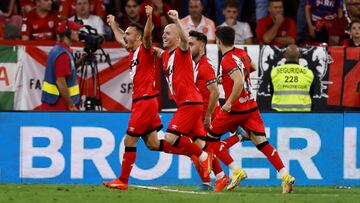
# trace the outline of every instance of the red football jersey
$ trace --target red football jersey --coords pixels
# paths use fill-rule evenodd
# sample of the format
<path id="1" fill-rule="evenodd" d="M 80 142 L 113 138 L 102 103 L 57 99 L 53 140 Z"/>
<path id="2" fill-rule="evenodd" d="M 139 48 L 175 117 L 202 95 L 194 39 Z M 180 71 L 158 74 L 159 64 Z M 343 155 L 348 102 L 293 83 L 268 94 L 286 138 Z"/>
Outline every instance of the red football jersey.
<path id="1" fill-rule="evenodd" d="M 32 0 L 20 0 L 19 3 L 20 3 L 20 7 L 26 6 L 29 5 L 34 6 L 34 1 Z"/>
<path id="2" fill-rule="evenodd" d="M 295 21 L 288 17 L 284 17 L 286 18 L 284 20 L 277 32 L 276 37 L 292 37 L 295 41 L 296 39 L 296 33 L 297 35 L 296 25 Z M 272 17 L 269 15 L 257 21 L 256 30 L 256 34 L 259 44 L 265 44 L 263 37 L 268 30 L 272 27 L 274 23 Z M 272 45 L 281 46 L 285 46 L 288 44 L 279 43 L 274 40 L 268 44 Z"/>
<path id="3" fill-rule="evenodd" d="M 215 75 L 215 71 L 211 62 L 205 55 L 203 56 L 202 56 L 199 62 L 195 65 L 195 69 L 196 85 L 200 92 L 202 96 L 204 103 L 204 111 L 205 109 L 206 111 L 209 100 L 210 92 L 207 87 L 209 85 L 217 82 L 216 76 Z"/>
<path id="4" fill-rule="evenodd" d="M 231 94 L 234 83 L 230 76 L 235 70 L 240 70 L 243 76 L 244 80 L 244 86 L 242 91 L 240 95 L 232 104 L 231 111 L 245 111 L 257 107 L 256 101 L 254 100 L 254 96 L 251 91 L 251 82 L 250 77 L 251 59 L 244 50 L 238 48 L 234 48 L 223 55 L 221 62 L 221 76 L 219 76 L 219 80 L 222 84 L 224 89 L 225 95 L 226 100 Z"/>
<path id="5" fill-rule="evenodd" d="M 58 21 L 58 17 L 56 13 L 54 12 L 49 12 L 45 17 L 41 18 L 36 11 L 36 9 L 34 9 L 26 15 L 23 19 L 23 22 L 21 30 L 22 35 L 24 35 L 29 36 L 30 40 L 56 40 L 56 28 Z"/>
<path id="6" fill-rule="evenodd" d="M 174 99 L 178 107 L 179 106 L 184 103 L 195 102 L 202 102 L 202 97 L 200 93 L 196 87 L 194 79 L 194 68 L 191 56 L 190 51 L 182 51 L 178 48 L 170 53 L 166 50 L 163 55 L 163 67 L 168 84 L 170 92 Z"/>
<path id="7" fill-rule="evenodd" d="M 155 59 L 154 48 L 150 48 L 148 51 L 142 44 L 134 51 L 130 51 L 129 58 L 131 60 L 130 69 L 130 77 L 133 82 L 133 96 L 132 94 L 133 101 L 158 94 L 158 90 L 156 90 L 155 85 Z"/>

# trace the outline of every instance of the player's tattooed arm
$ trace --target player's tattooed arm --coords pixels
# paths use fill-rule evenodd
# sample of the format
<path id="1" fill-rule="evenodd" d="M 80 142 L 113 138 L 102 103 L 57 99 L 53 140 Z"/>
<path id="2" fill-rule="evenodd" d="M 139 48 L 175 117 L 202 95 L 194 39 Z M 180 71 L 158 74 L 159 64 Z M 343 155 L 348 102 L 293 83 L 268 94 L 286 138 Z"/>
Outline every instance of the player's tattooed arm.
<path id="1" fill-rule="evenodd" d="M 121 45 L 125 47 L 126 46 L 126 42 L 124 41 L 124 37 L 125 33 L 119 26 L 116 22 L 115 20 L 115 16 L 111 15 L 108 15 L 107 18 L 107 22 L 108 24 L 111 28 L 114 33 L 116 41 L 121 44 Z"/>
<path id="2" fill-rule="evenodd" d="M 152 41 L 151 37 L 153 26 L 152 18 L 153 8 L 151 6 L 147 5 L 146 7 L 145 5 L 145 11 L 147 18 L 146 24 L 145 24 L 143 40 L 143 44 L 145 48 L 146 49 L 150 49 L 152 45 Z"/>
<path id="3" fill-rule="evenodd" d="M 174 23 L 178 29 L 180 40 L 180 49 L 183 51 L 187 51 L 189 49 L 188 40 L 188 32 L 187 34 L 183 28 L 182 28 L 179 17 L 178 16 L 178 12 L 175 10 L 170 10 L 168 13 L 168 15 L 170 18 Z"/>

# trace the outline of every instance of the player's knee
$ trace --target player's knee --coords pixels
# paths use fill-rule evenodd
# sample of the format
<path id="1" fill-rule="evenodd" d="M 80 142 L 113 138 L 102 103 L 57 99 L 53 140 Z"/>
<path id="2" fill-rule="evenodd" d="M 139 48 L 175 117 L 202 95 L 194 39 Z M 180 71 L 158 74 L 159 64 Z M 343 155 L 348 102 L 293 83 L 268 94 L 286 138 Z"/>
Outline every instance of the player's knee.
<path id="1" fill-rule="evenodd" d="M 196 139 L 195 142 L 196 145 L 202 149 L 204 148 L 205 144 L 206 144 L 204 140 L 200 139 Z"/>
<path id="2" fill-rule="evenodd" d="M 262 143 L 266 141 L 267 141 L 265 134 L 264 136 L 260 135 L 255 135 L 252 131 L 251 133 L 250 138 L 255 145 L 261 144 Z"/>
<path id="3" fill-rule="evenodd" d="M 159 147 L 159 143 L 151 142 L 147 143 L 146 144 L 147 148 L 150 150 L 158 150 L 160 146 Z"/>
<path id="4" fill-rule="evenodd" d="M 135 147 L 139 138 L 138 137 L 134 137 L 127 135 L 126 136 L 124 141 L 124 145 L 130 147 Z"/>
<path id="5" fill-rule="evenodd" d="M 174 145 L 174 144 L 179 137 L 179 136 L 174 135 L 169 133 L 168 132 L 165 136 L 165 139 L 169 144 Z"/>

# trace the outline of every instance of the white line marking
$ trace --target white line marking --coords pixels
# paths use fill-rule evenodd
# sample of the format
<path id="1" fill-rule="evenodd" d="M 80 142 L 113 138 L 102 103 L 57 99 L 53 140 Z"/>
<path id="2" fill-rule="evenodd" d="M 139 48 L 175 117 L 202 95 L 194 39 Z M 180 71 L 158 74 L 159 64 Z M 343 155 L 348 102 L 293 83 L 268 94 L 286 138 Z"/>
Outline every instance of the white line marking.
<path id="1" fill-rule="evenodd" d="M 172 192 L 182 193 L 191 194 L 196 194 L 207 195 L 210 193 L 204 192 L 188 191 L 179 190 L 175 189 L 164 188 L 160 187 L 145 186 L 139 185 L 133 185 L 131 186 L 144 189 L 155 190 L 165 191 Z"/>
<path id="2" fill-rule="evenodd" d="M 211 195 L 216 194 L 230 194 L 235 195 L 239 194 L 256 195 L 265 195 L 263 194 L 269 195 L 269 193 L 265 193 L 249 192 L 239 190 L 226 193 L 226 190 L 223 190 L 225 191 L 220 193 L 208 192 L 186 191 L 182 190 L 165 188 L 168 186 L 160 187 L 147 186 L 139 185 L 130 185 L 130 186 L 143 189 L 154 190 L 182 193 L 189 194 Z M 291 196 L 304 196 L 304 195 L 308 196 L 312 196 L 331 197 L 340 197 L 340 195 L 338 194 L 330 194 L 310 193 L 295 193 L 287 194 L 277 193 L 273 193 L 270 195 L 279 196 L 284 196 L 282 197 Z M 352 196 L 359 196 L 356 194 L 354 195 L 349 195 Z M 348 195 L 350 194 L 345 194 Z"/>

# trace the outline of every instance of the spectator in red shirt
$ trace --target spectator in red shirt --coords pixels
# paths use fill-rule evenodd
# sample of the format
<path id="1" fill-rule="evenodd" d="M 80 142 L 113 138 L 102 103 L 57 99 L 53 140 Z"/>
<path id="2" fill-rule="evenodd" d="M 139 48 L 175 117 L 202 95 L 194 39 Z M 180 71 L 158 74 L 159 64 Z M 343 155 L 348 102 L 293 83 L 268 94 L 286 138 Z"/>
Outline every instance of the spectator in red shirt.
<path id="1" fill-rule="evenodd" d="M 76 15 L 76 0 L 60 0 L 59 13 L 59 14 L 61 18 L 66 19 L 72 16 Z M 103 19 L 105 18 L 106 14 L 105 5 L 104 7 L 103 0 L 91 0 L 90 3 L 90 8 L 91 14 L 101 17 Z"/>
<path id="2" fill-rule="evenodd" d="M 21 0 L 19 1 L 20 5 L 20 9 L 23 15 L 25 15 L 31 11 L 35 6 L 34 4 L 34 0 Z"/>
<path id="3" fill-rule="evenodd" d="M 348 47 L 360 47 L 360 21 L 358 20 L 353 20 L 350 25 L 350 34 L 351 38 L 349 39 L 345 39 L 342 43 L 343 46 Z"/>
<path id="4" fill-rule="evenodd" d="M 120 16 L 119 16 L 117 20 L 121 29 L 125 30 L 129 25 L 133 23 L 137 23 L 145 27 L 146 19 L 147 21 L 146 16 L 140 14 L 140 6 L 136 0 L 127 0 L 125 6 L 125 14 Z"/>
<path id="5" fill-rule="evenodd" d="M 52 0 L 35 0 L 36 7 L 29 13 L 23 18 L 23 23 L 21 28 L 22 40 L 56 40 L 56 26 L 58 22 L 58 17 L 56 12 L 52 11 Z"/>
<path id="6" fill-rule="evenodd" d="M 296 25 L 294 21 L 290 18 L 284 17 L 283 0 L 269 0 L 268 11 L 269 11 L 269 15 L 261 19 L 257 22 L 257 26 L 256 33 L 257 39 L 260 44 L 266 44 L 273 45 L 284 46 L 295 43 L 296 35 Z"/>
<path id="7" fill-rule="evenodd" d="M 168 4 L 163 2 L 163 0 L 146 0 L 141 4 L 140 9 L 140 15 L 144 15 L 145 17 L 145 5 L 149 5 L 154 8 L 153 9 L 153 15 L 152 17 L 154 26 L 153 35 L 153 42 L 160 43 L 162 42 L 162 34 L 165 27 L 169 22 L 168 11 L 171 10 L 171 6 Z"/>
<path id="8" fill-rule="evenodd" d="M 0 4 L 0 39 L 6 38 L 7 39 L 13 39 L 20 38 L 20 30 L 22 23 L 22 17 L 19 12 L 19 4 L 15 1 L 17 0 L 2 0 Z"/>

